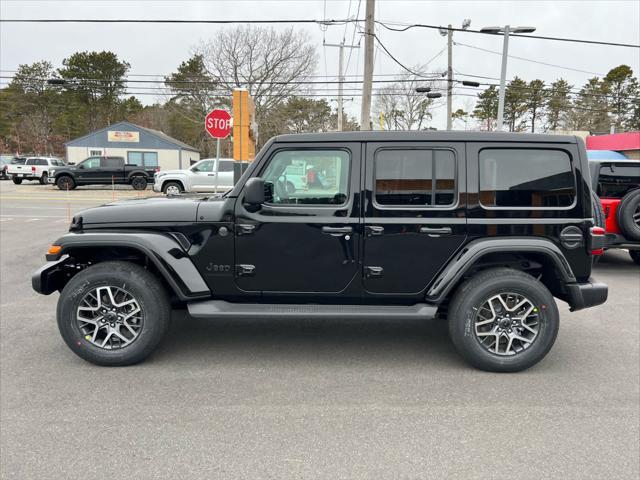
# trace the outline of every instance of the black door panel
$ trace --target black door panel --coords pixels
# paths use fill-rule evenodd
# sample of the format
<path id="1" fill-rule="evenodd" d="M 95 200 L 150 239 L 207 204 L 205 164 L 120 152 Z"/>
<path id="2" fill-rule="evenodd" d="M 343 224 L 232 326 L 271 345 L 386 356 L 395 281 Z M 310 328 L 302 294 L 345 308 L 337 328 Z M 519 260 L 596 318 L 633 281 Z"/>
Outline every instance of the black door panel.
<path id="1" fill-rule="evenodd" d="M 464 243 L 467 233 L 465 210 L 466 169 L 463 143 L 442 144 L 427 142 L 395 142 L 391 143 L 368 143 L 366 151 L 365 184 L 366 196 L 364 226 L 365 236 L 364 240 L 363 275 L 364 288 L 368 294 L 416 295 L 425 290 L 437 273 Z M 376 152 L 385 151 L 387 166 L 376 162 Z M 438 165 L 442 162 L 449 164 L 445 174 Z M 394 176 L 405 176 L 394 180 Z M 435 151 L 443 153 L 429 153 Z"/>
<path id="2" fill-rule="evenodd" d="M 269 166 L 282 151 L 292 156 L 297 171 L 310 172 L 303 178 L 308 181 L 303 185 L 296 179 L 295 192 L 275 186 L 274 204 L 266 203 L 256 212 L 249 212 L 239 197 L 236 207 L 236 264 L 244 267 L 236 277 L 237 288 L 249 292 L 261 292 L 265 295 L 299 294 L 332 295 L 345 291 L 360 274 L 361 209 L 360 204 L 360 143 L 338 144 L 276 144 L 263 156 L 264 164 L 259 166 L 256 174 L 263 177 L 274 175 Z M 304 159 L 322 155 L 323 151 L 339 151 L 348 154 L 348 171 L 342 171 L 338 174 L 330 168 L 322 169 L 317 166 L 323 162 L 316 160 L 308 162 Z M 310 151 L 317 152 L 306 156 L 295 152 Z M 340 165 L 344 165 L 345 157 L 341 154 Z M 360 295 L 360 290 L 349 295 Z"/>

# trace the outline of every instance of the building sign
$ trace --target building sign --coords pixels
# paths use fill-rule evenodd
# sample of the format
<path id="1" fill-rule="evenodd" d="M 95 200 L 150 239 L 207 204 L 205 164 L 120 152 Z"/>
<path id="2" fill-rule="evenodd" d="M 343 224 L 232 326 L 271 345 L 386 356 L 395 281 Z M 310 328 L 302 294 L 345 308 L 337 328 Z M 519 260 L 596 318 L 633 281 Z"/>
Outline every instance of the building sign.
<path id="1" fill-rule="evenodd" d="M 122 142 L 139 143 L 139 132 L 135 131 L 108 131 L 108 142 Z"/>

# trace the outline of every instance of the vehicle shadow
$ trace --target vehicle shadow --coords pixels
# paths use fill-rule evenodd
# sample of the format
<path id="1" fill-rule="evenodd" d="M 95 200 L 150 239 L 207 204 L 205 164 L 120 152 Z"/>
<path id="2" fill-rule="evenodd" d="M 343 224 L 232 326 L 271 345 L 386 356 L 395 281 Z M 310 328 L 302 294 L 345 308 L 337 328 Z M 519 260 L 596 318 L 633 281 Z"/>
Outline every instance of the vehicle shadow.
<path id="1" fill-rule="evenodd" d="M 453 366 L 463 368 L 462 362 L 456 353 L 448 335 L 447 322 L 442 320 L 326 320 L 314 319 L 298 320 L 290 319 L 268 320 L 256 319 L 208 320 L 191 318 L 185 311 L 174 311 L 169 335 L 151 361 L 158 362 L 193 362 L 194 357 L 201 361 L 232 361 L 236 364 L 256 363 L 307 362 L 320 362 L 324 364 L 382 363 L 387 365 L 412 363 Z"/>
<path id="2" fill-rule="evenodd" d="M 608 272 L 620 274 L 622 273 L 637 274 L 640 272 L 640 266 L 636 265 L 631 259 L 628 252 L 625 250 L 608 250 L 595 264 L 593 269 L 595 275 L 599 272 Z"/>

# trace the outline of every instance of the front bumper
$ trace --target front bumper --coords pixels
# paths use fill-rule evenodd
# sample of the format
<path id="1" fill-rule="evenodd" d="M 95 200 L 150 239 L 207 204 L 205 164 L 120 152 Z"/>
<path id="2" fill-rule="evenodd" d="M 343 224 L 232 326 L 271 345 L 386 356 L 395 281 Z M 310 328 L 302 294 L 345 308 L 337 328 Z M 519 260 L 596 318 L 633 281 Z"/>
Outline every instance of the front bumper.
<path id="1" fill-rule="evenodd" d="M 47 177 L 47 183 L 50 184 L 55 184 L 56 182 L 56 178 L 51 176 Z"/>
<path id="2" fill-rule="evenodd" d="M 608 287 L 606 284 L 598 282 L 590 278 L 588 282 L 583 283 L 567 284 L 566 286 L 568 294 L 567 302 L 569 303 L 571 311 L 576 311 L 605 303 L 608 296 Z"/>
<path id="3" fill-rule="evenodd" d="M 161 191 L 161 182 L 158 182 L 156 179 L 153 184 L 153 191 L 156 192 L 160 193 Z"/>
<path id="4" fill-rule="evenodd" d="M 45 265 L 32 274 L 32 288 L 38 293 L 45 295 L 48 295 L 59 289 L 55 286 L 65 284 L 60 282 L 70 272 L 64 268 L 69 257 L 65 255 L 60 259 L 52 261 L 48 261 Z"/>

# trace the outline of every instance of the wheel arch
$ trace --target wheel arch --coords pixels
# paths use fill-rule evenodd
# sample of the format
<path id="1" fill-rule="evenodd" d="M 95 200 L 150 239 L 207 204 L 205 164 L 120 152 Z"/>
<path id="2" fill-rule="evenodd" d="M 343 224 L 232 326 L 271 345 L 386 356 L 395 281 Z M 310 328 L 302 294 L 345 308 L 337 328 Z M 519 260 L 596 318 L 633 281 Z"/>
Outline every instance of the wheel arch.
<path id="1" fill-rule="evenodd" d="M 426 296 L 426 300 L 435 303 L 444 303 L 464 280 L 478 272 L 483 270 L 502 266 L 536 274 L 555 297 L 566 300 L 567 296 L 564 285 L 568 283 L 575 283 L 576 279 L 567 260 L 557 245 L 546 239 L 531 238 L 482 239 L 471 242 L 455 255 L 429 286 Z"/>
<path id="2" fill-rule="evenodd" d="M 170 178 L 168 179 L 164 179 L 161 183 L 160 190 L 162 191 L 167 183 L 174 182 L 180 184 L 181 188 L 185 191 L 186 191 L 186 186 L 185 182 L 181 179 L 175 178 Z"/>
<path id="3" fill-rule="evenodd" d="M 181 301 L 207 298 L 211 296 L 211 291 L 186 252 L 184 243 L 188 240 L 170 234 L 154 233 L 114 233 L 108 232 L 94 233 L 86 231 L 80 234 L 70 233 L 57 240 L 54 244 L 62 247 L 56 255 L 47 255 L 48 264 L 35 273 L 32 279 L 33 286 L 36 291 L 47 294 L 62 288 L 74 274 L 90 265 L 111 260 L 126 260 L 143 265 L 158 276 L 168 288 Z"/>

